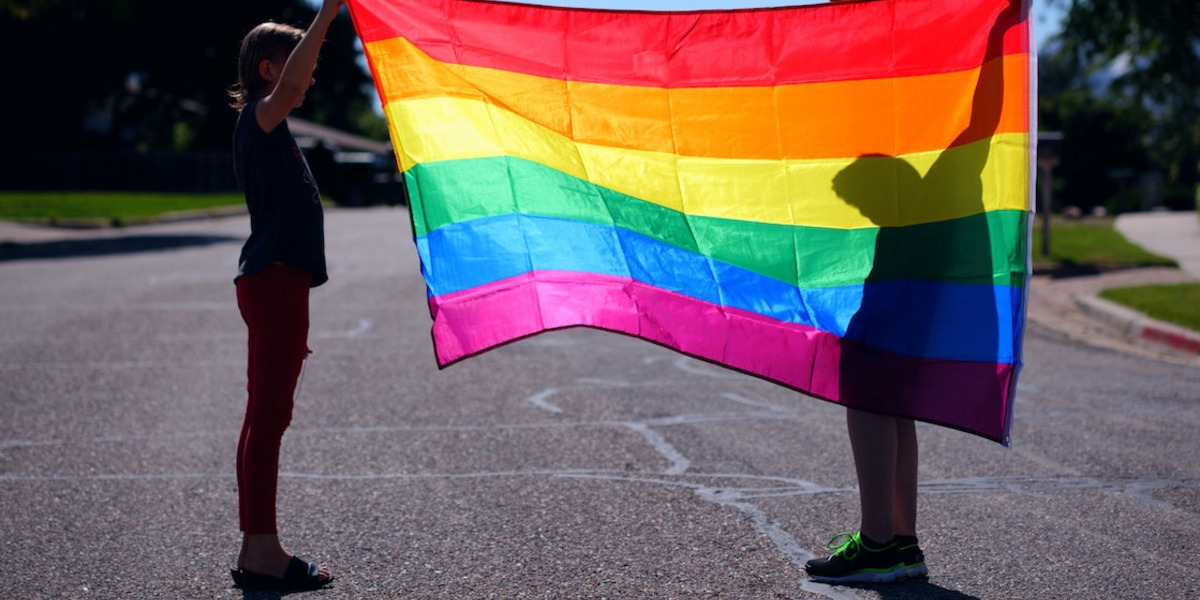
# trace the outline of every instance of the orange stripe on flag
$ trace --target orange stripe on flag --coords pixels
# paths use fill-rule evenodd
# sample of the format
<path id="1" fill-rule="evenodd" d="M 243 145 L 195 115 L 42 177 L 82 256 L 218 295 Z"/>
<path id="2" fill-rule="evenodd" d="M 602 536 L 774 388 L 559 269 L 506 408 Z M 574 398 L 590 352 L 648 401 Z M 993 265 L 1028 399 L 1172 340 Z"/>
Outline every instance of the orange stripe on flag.
<path id="1" fill-rule="evenodd" d="M 990 61 L 981 68 L 938 75 L 801 84 L 773 87 L 693 88 L 658 88 L 569 81 L 435 61 L 404 39 L 390 39 L 369 44 L 385 103 L 441 96 L 484 99 L 575 141 L 598 145 L 702 157 L 760 159 L 853 157 L 869 154 L 899 155 L 948 148 L 956 139 L 959 144 L 978 141 L 999 133 L 1019 133 L 1028 130 L 1027 87 L 1014 83 L 1028 80 L 1028 60 L 1021 54 Z M 994 130 L 968 130 L 976 85 L 983 88 L 981 96 L 992 102 L 1002 102 L 999 121 Z"/>

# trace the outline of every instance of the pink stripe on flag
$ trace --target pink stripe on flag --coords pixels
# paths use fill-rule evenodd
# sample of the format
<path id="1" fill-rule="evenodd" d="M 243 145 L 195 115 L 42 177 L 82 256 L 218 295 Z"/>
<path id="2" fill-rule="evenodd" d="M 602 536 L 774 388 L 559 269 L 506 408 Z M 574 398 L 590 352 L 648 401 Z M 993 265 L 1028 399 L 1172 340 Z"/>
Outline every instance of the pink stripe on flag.
<path id="1" fill-rule="evenodd" d="M 632 335 L 690 355 L 775 381 L 815 396 L 857 408 L 918 419 L 978 433 L 1002 442 L 1014 374 L 1014 365 L 925 359 L 892 354 L 843 340 L 833 334 L 807 326 L 777 321 L 750 312 L 716 305 L 619 277 L 574 272 L 538 271 L 430 299 L 437 362 L 443 367 L 491 348 L 547 330 L 581 325 Z"/>

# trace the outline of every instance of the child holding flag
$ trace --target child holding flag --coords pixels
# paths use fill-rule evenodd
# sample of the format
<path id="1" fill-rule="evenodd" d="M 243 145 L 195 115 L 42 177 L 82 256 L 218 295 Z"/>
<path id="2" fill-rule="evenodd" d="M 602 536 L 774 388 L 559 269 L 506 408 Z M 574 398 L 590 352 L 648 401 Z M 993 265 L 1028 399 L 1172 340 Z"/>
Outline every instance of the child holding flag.
<path id="1" fill-rule="evenodd" d="M 843 401 L 854 400 L 864 406 L 882 391 L 869 382 L 882 376 L 872 350 L 856 347 L 853 340 L 865 338 L 861 331 L 897 328 L 912 340 L 928 342 L 929 331 L 903 328 L 906 319 L 928 323 L 939 316 L 939 302 L 905 308 L 894 304 L 894 298 L 873 292 L 872 282 L 895 277 L 894 273 L 911 273 L 913 263 L 892 250 L 901 247 L 895 229 L 885 228 L 887 207 L 874 200 L 881 187 L 872 183 L 881 177 L 909 195 L 897 200 L 913 206 L 939 198 L 938 190 L 952 190 L 956 199 L 973 214 L 985 214 L 983 177 L 991 147 L 983 146 L 988 151 L 972 153 L 967 160 L 953 160 L 943 151 L 923 175 L 904 158 L 879 155 L 862 156 L 834 177 L 834 192 L 879 228 L 871 273 L 867 279 L 860 308 L 848 325 L 841 353 L 839 392 Z M 916 536 L 919 452 L 915 423 L 911 418 L 847 407 L 847 427 L 859 486 L 861 517 L 859 533 L 838 535 L 830 544 L 832 556 L 807 562 L 806 571 L 815 580 L 828 583 L 881 582 L 927 575 L 928 570 Z M 998 16 L 990 29 L 980 61 L 980 73 L 971 104 L 970 122 L 948 147 L 959 148 L 978 140 L 981 131 L 991 135 L 999 130 L 1002 103 L 996 100 L 997 90 L 1004 90 L 1004 69 L 985 70 L 988 63 L 1004 55 L 1004 35 L 1016 22 Z M 973 258 L 982 273 L 993 274 L 991 232 L 985 221 L 964 226 L 957 237 L 936 250 L 931 255 L 955 254 Z M 972 381 L 975 391 L 985 391 L 988 397 L 1002 397 L 1006 380 L 993 374 Z M 995 304 L 975 303 L 969 317 L 982 324 L 998 322 Z M 887 375 L 897 393 L 910 387 L 920 373 L 895 370 Z M 950 265 L 926 266 L 920 274 L 934 280 L 951 280 Z M 980 327 L 975 338 L 985 347 L 994 347 L 999 340 L 996 328 Z M 1028 5 L 1020 0 L 1008 0 L 1008 8 L 1018 15 L 1026 13 Z M 924 316 L 914 319 L 913 311 L 929 311 Z"/>
<path id="2" fill-rule="evenodd" d="M 307 353 L 309 289 L 327 281 L 324 251 L 323 215 L 319 190 L 285 120 L 290 112 L 301 104 L 310 85 L 324 36 L 345 0 L 325 0 L 307 31 L 270 22 L 255 27 L 243 39 L 239 56 L 238 79 L 231 93 L 239 115 L 234 134 L 235 173 L 244 192 L 251 221 L 251 234 L 242 249 L 236 281 L 238 306 L 248 327 L 248 400 L 237 452 L 240 527 L 244 538 L 232 577 L 237 585 L 248 589 L 307 590 L 325 586 L 335 579 L 326 569 L 287 553 L 279 541 L 276 520 L 276 498 L 280 447 L 284 431 L 290 423 L 297 381 Z"/>

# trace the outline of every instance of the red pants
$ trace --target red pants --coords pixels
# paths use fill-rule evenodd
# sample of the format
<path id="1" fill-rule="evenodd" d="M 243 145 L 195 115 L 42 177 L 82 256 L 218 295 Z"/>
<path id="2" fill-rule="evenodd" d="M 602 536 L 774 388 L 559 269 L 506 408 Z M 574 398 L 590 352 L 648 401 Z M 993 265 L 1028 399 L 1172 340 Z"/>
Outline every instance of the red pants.
<path id="1" fill-rule="evenodd" d="M 308 348 L 310 274 L 281 264 L 275 264 L 263 272 L 238 278 L 236 286 L 238 305 L 248 329 L 248 400 L 237 451 L 237 472 L 240 528 L 246 534 L 276 534 L 276 493 L 282 437 L 291 420 L 296 386 Z"/>

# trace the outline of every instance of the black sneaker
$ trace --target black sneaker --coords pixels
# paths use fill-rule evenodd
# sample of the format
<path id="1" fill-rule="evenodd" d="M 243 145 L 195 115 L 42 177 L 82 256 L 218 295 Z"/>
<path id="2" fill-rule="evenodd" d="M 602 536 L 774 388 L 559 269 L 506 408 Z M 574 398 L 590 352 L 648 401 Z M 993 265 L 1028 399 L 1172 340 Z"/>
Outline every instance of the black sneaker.
<path id="1" fill-rule="evenodd" d="M 923 553 L 919 546 L 916 536 L 896 536 L 893 541 L 895 542 L 906 570 L 906 576 L 910 578 L 919 578 L 928 576 L 928 572 Z"/>
<path id="2" fill-rule="evenodd" d="M 834 537 L 827 547 L 835 552 L 828 558 L 807 561 L 806 570 L 812 580 L 824 583 L 881 583 L 894 581 L 907 576 L 908 568 L 900 552 L 899 546 L 894 540 L 889 542 L 880 548 L 873 548 L 864 543 L 860 533 L 843 533 Z M 920 564 L 923 568 L 923 557 Z"/>

